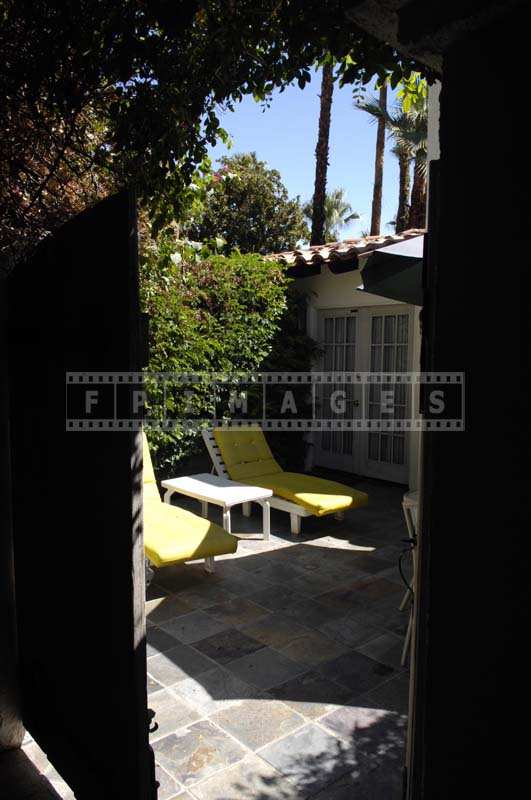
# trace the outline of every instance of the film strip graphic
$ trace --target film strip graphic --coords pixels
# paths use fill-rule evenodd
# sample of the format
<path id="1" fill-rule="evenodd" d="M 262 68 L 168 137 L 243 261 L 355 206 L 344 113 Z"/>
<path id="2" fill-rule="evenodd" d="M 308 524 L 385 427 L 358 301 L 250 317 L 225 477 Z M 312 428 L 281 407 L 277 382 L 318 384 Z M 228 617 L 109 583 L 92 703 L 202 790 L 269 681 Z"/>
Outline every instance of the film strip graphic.
<path id="1" fill-rule="evenodd" d="M 439 373 L 413 372 L 314 372 L 186 372 L 181 373 L 165 372 L 66 372 L 66 430 L 71 431 L 106 431 L 150 429 L 165 431 L 195 431 L 210 426 L 232 429 L 258 426 L 267 431 L 301 431 L 305 432 L 348 431 L 358 432 L 461 431 L 465 429 L 464 401 L 465 377 L 463 372 Z"/>

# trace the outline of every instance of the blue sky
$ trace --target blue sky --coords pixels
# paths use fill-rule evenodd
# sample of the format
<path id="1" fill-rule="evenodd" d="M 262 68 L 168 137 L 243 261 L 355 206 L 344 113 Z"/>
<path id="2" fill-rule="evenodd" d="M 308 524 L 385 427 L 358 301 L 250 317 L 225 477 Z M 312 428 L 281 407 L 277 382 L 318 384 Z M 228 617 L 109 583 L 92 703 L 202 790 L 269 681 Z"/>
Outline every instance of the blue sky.
<path id="1" fill-rule="evenodd" d="M 312 82 L 302 91 L 296 86 L 289 87 L 282 93 L 276 91 L 269 108 L 265 109 L 248 96 L 237 106 L 234 112 L 224 111 L 221 116 L 221 124 L 231 135 L 233 142 L 231 153 L 256 151 L 258 157 L 279 171 L 291 197 L 299 194 L 303 201 L 310 199 L 313 192 L 314 170 L 314 155 L 317 133 L 319 105 L 320 73 L 312 72 Z M 339 88 L 336 82 L 333 96 L 328 179 L 327 189 L 343 187 L 352 206 L 361 216 L 361 220 L 353 222 L 342 231 L 342 238 L 359 236 L 362 230 L 369 230 L 374 172 L 374 153 L 376 134 L 376 126 L 369 115 L 353 107 L 352 87 Z M 387 142 L 384 175 L 382 221 L 382 233 L 392 233 L 392 228 L 385 225 L 395 216 L 398 188 L 398 167 L 396 159 L 389 151 L 391 142 Z M 227 152 L 227 148 L 220 143 L 210 153 L 215 160 Z M 375 95 L 372 85 L 366 94 Z M 393 93 L 389 93 L 390 106 L 393 102 Z"/>

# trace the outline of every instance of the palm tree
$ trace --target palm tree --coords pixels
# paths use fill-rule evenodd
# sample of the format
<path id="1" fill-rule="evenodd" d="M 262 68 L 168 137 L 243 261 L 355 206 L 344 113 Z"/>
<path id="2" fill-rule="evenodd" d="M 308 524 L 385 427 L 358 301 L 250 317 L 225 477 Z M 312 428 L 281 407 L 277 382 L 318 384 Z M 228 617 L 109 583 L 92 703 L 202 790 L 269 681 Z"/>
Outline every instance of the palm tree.
<path id="1" fill-rule="evenodd" d="M 325 194 L 324 212 L 323 243 L 328 242 L 337 241 L 340 237 L 341 229 L 354 219 L 359 219 L 360 215 L 352 209 L 345 196 L 345 190 L 342 188 L 337 188 Z M 308 219 L 311 220 L 313 207 L 312 203 L 308 202 L 303 207 L 303 212 Z"/>
<path id="2" fill-rule="evenodd" d="M 385 134 L 386 122 L 385 115 L 387 111 L 387 84 L 385 81 L 380 88 L 379 97 L 379 101 L 380 115 L 377 121 L 377 131 L 375 155 L 375 167 L 373 193 L 370 234 L 376 236 L 380 234 L 382 202 L 383 171 L 384 165 L 385 139 Z"/>
<path id="3" fill-rule="evenodd" d="M 329 140 L 333 84 L 333 65 L 331 60 L 323 64 L 320 100 L 320 111 L 317 143 L 315 152 L 316 160 L 314 191 L 312 203 L 311 226 L 311 234 L 310 245 L 324 244 L 325 239 L 325 204 L 329 146 Z"/>
<path id="4" fill-rule="evenodd" d="M 427 123 L 427 103 L 416 106 L 407 111 L 397 106 L 393 112 L 386 111 L 384 115 L 377 100 L 373 99 L 359 103 L 359 107 L 379 120 L 383 117 L 390 135 L 394 141 L 393 152 L 399 160 L 399 197 L 396 221 L 396 232 L 400 232 L 407 228 L 420 228 L 425 226 L 426 206 Z M 413 183 L 411 187 L 410 164 L 413 163 Z"/>
<path id="5" fill-rule="evenodd" d="M 399 167 L 399 188 L 398 205 L 395 222 L 395 232 L 399 233 L 407 229 L 408 225 L 410 207 L 409 203 L 411 187 L 411 173 L 410 169 L 411 161 L 411 156 L 409 148 L 401 146 L 397 143 L 393 147 L 391 151 L 398 161 Z"/>

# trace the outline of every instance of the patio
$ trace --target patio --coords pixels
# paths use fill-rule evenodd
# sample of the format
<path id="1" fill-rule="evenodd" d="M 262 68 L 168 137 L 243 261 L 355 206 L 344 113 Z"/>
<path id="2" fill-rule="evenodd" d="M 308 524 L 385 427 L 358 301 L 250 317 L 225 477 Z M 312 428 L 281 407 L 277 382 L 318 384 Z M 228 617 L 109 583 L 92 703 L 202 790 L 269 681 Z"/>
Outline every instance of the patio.
<path id="1" fill-rule="evenodd" d="M 370 494 L 370 507 L 348 513 L 342 523 L 329 519 L 306 518 L 300 540 L 290 537 L 288 514 L 272 512 L 272 539 L 267 543 L 258 538 L 241 538 L 237 554 L 216 559 L 216 574 L 207 577 L 200 563 L 159 569 L 148 591 L 148 706 L 156 712 L 156 728 L 151 734 L 160 785 L 159 800 L 237 800 L 282 800 L 364 798 L 392 800 L 401 796 L 403 755 L 408 697 L 408 672 L 399 666 L 408 612 L 397 611 L 404 589 L 396 564 L 407 534 L 401 510 L 402 488 L 369 481 L 355 484 Z M 233 533 L 252 536 L 260 532 L 261 516 L 257 509 L 250 520 L 234 512 Z M 197 504 L 179 496 L 179 504 L 197 512 Z M 218 521 L 217 509 L 210 506 L 210 518 Z"/>

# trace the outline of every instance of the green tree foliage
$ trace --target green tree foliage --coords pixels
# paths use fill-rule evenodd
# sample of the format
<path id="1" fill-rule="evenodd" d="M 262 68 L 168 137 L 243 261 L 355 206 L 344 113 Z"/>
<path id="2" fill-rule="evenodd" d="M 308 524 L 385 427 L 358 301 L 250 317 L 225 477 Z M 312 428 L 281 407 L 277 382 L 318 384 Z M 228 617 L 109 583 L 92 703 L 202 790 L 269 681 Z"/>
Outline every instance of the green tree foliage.
<path id="1" fill-rule="evenodd" d="M 345 190 L 340 187 L 326 193 L 324 207 L 325 214 L 324 225 L 324 242 L 331 242 L 339 240 L 341 235 L 341 231 L 347 224 L 353 220 L 359 219 L 359 214 L 353 210 L 345 195 Z M 303 207 L 303 211 L 306 217 L 311 221 L 312 215 L 312 203 L 308 202 Z"/>
<path id="2" fill-rule="evenodd" d="M 400 171 L 399 180 L 399 197 L 395 231 L 400 232 L 407 228 L 421 228 L 425 225 L 428 116 L 426 81 L 417 76 L 405 83 L 400 93 L 402 103 L 391 110 L 383 110 L 375 98 L 370 98 L 357 103 L 357 106 L 378 120 L 383 119 L 389 134 L 393 141 L 393 152 L 399 160 Z M 411 185 L 410 167 L 413 162 L 413 181 Z"/>
<path id="3" fill-rule="evenodd" d="M 209 255 L 188 245 L 179 244 L 173 236 L 165 234 L 146 248 L 141 261 L 141 298 L 143 309 L 150 314 L 150 355 L 149 372 L 181 373 L 216 372 L 228 374 L 259 369 L 308 369 L 315 343 L 301 331 L 292 337 L 291 329 L 298 318 L 288 289 L 290 282 L 281 266 L 255 254 Z M 150 417 L 161 420 L 166 409 L 169 418 L 185 420 L 189 418 L 207 418 L 213 416 L 217 399 L 210 385 L 199 387 L 187 396 L 188 387 L 175 382 L 166 385 L 166 391 L 155 380 L 149 380 Z M 172 432 L 153 431 L 148 435 L 156 453 L 157 466 L 162 474 L 170 473 L 180 459 L 203 447 L 198 434 L 181 424 Z M 227 401 L 227 390 L 221 394 L 221 402 Z M 288 352 L 285 337 L 288 333 L 290 337 Z"/>
<path id="4" fill-rule="evenodd" d="M 304 238 L 308 233 L 299 199 L 290 199 L 278 171 L 267 167 L 265 162 L 258 160 L 254 152 L 221 158 L 221 168 L 214 175 L 214 180 L 204 202 L 203 210 L 187 232 L 190 238 L 205 242 L 219 236 L 225 240 L 227 253 L 237 248 L 243 253 L 273 253 L 293 248 L 299 239 Z"/>
<path id="5" fill-rule="evenodd" d="M 368 82 L 374 74 L 390 74 L 391 86 L 423 67 L 360 30 L 348 17 L 348 5 L 341 0 L 276 0 L 200 1 L 144 0 L 74 0 L 68 3 L 51 3 L 46 0 L 5 0 L 0 11 L 0 49 L 4 56 L 0 79 L 0 138 L 2 153 L 0 192 L 1 217 L 0 248 L 15 248 L 20 240 L 20 228 L 27 230 L 27 241 L 40 237 L 91 198 L 71 190 L 77 181 L 97 183 L 91 196 L 96 196 L 106 182 L 111 186 L 134 185 L 149 208 L 154 226 L 159 229 L 182 215 L 183 195 L 211 146 L 223 135 L 217 112 L 221 104 L 231 109 L 246 93 L 261 99 L 295 81 L 302 89 L 311 79 L 310 67 L 329 53 L 337 60 L 336 78 L 345 83 Z M 74 195 L 80 199 L 62 210 L 59 198 Z"/>
<path id="6" fill-rule="evenodd" d="M 271 351 L 261 365 L 261 370 L 268 372 L 310 372 L 320 351 L 318 343 L 306 334 L 307 297 L 298 290 L 294 284 L 289 285 L 286 296 L 286 310 L 282 316 L 279 327 L 273 340 Z M 304 471 L 304 465 L 306 449 L 304 434 L 295 430 L 288 433 L 284 431 L 266 433 L 267 438 L 276 458 L 285 469 L 293 471 Z M 302 397 L 299 391 L 296 398 L 298 415 L 312 418 L 312 386 L 308 386 Z M 282 399 L 282 394 L 286 387 L 282 385 L 277 391 L 274 386 L 270 388 L 268 397 L 278 406 Z M 267 411 L 271 405 L 266 404 Z"/>

